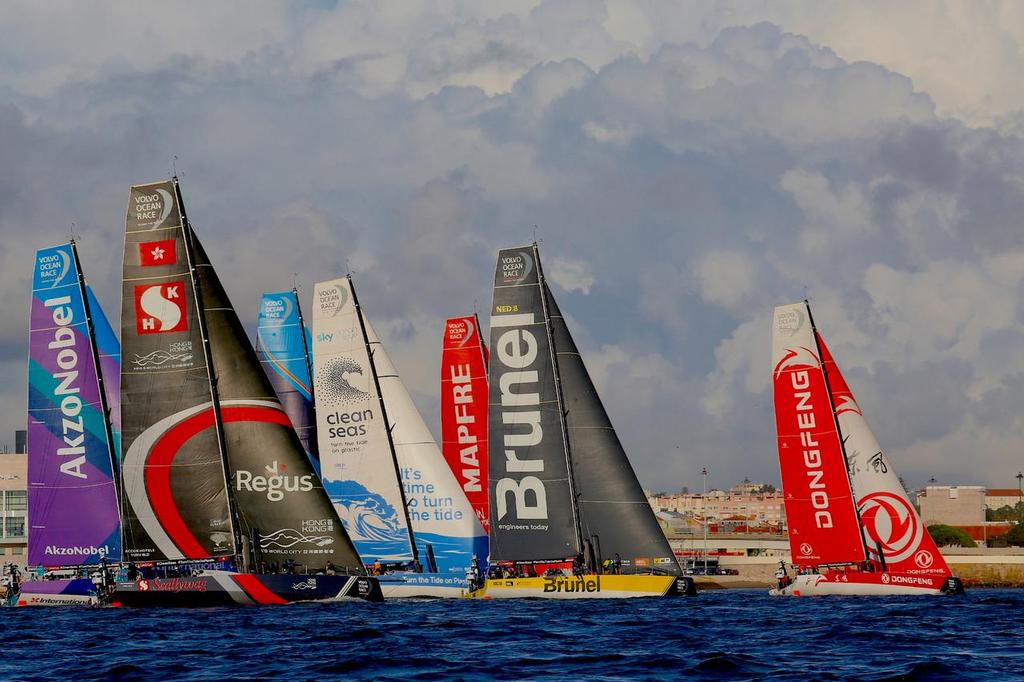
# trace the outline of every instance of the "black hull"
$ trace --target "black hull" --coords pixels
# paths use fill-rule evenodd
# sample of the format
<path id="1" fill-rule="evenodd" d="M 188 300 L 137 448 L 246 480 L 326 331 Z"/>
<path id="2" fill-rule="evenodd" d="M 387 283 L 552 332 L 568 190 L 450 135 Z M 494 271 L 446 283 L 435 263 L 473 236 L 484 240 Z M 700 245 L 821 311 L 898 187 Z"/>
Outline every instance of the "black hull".
<path id="1" fill-rule="evenodd" d="M 244 605 L 280 605 L 299 602 L 359 599 L 373 602 L 384 601 L 380 586 L 375 577 L 336 575 L 241 574 L 230 572 L 210 572 L 201 576 L 157 579 L 142 579 L 128 583 L 118 583 L 111 605 L 131 607 L 202 607 Z"/>

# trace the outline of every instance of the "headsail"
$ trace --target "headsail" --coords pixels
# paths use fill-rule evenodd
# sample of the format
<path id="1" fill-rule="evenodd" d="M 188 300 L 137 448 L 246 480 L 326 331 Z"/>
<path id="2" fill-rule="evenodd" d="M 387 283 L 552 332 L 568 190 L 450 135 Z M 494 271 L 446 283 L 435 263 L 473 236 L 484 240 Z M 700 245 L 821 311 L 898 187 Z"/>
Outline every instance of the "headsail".
<path id="1" fill-rule="evenodd" d="M 952 575 L 950 570 L 910 500 L 898 476 L 867 423 L 859 406 L 820 334 L 817 338 L 845 448 L 850 475 L 870 558 L 890 571 L 915 574 Z"/>
<path id="2" fill-rule="evenodd" d="M 374 376 L 365 333 L 350 279 L 340 279 L 315 284 L 313 310 L 313 355 L 316 379 L 317 426 L 322 476 L 325 488 L 364 562 L 410 562 L 414 557 L 410 527 L 379 388 Z"/>
<path id="3" fill-rule="evenodd" d="M 375 332 L 363 314 L 369 346 L 392 433 L 392 437 L 409 514 L 421 563 L 429 569 L 432 556 L 436 569 L 431 572 L 456 573 L 462 577 L 470 566 L 474 555 L 483 563 L 487 555 L 487 538 L 465 494 L 446 462 Z"/>
<path id="4" fill-rule="evenodd" d="M 491 561 L 559 560 L 582 551 L 569 471 L 567 445 L 556 381 L 555 360 L 545 313 L 545 304 L 535 246 L 504 249 L 498 253 L 491 313 L 491 354 L 489 372 L 489 452 L 504 454 L 490 458 L 489 469 Z"/>
<path id="5" fill-rule="evenodd" d="M 28 562 L 32 565 L 79 565 L 99 563 L 101 549 L 112 561 L 120 561 L 121 549 L 117 495 L 114 477 L 114 441 L 107 418 L 108 404 L 102 388 L 103 378 L 93 326 L 102 315 L 98 303 L 84 285 L 74 243 L 40 250 L 36 254 L 31 311 L 28 406 L 28 507 L 29 511 Z"/>
<path id="6" fill-rule="evenodd" d="M 441 433 L 443 454 L 485 531 L 489 532 L 487 415 L 488 411 L 486 347 L 482 340 L 479 319 L 475 315 L 448 319 L 445 324 L 441 366 Z"/>
<path id="7" fill-rule="evenodd" d="M 665 535 L 658 523 L 568 329 L 567 325 L 546 283 L 543 281 L 562 391 L 566 425 L 584 542 L 588 542 L 607 559 L 618 553 L 627 566 L 654 569 L 660 572 L 681 574 L 681 570 Z"/>
<path id="8" fill-rule="evenodd" d="M 859 563 L 866 559 L 865 548 L 838 430 L 809 308 L 805 302 L 775 307 L 772 330 L 773 388 L 782 483 L 793 563 L 802 566 Z"/>
<path id="9" fill-rule="evenodd" d="M 121 430 L 120 417 L 120 382 L 121 354 L 120 343 L 116 334 L 91 288 L 87 284 L 86 291 L 94 333 L 97 353 L 103 381 L 113 441 L 112 451 L 115 465 L 119 467 L 120 461 Z"/>
<path id="10" fill-rule="evenodd" d="M 303 323 L 299 301 L 295 291 L 263 293 L 258 318 L 257 347 L 261 362 L 319 477 L 319 461 L 313 400 L 313 393 L 309 350 L 313 344 L 308 330 Z"/>

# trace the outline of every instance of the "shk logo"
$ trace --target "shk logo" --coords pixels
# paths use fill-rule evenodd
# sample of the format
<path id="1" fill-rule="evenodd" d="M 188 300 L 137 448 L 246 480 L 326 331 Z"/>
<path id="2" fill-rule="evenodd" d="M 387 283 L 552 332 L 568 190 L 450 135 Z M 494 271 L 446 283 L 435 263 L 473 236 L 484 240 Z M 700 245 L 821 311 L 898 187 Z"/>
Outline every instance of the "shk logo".
<path id="1" fill-rule="evenodd" d="M 141 335 L 146 334 L 163 333 L 187 331 L 188 327 L 186 310 L 184 281 L 174 281 L 161 284 L 141 285 L 135 287 L 136 332 Z"/>

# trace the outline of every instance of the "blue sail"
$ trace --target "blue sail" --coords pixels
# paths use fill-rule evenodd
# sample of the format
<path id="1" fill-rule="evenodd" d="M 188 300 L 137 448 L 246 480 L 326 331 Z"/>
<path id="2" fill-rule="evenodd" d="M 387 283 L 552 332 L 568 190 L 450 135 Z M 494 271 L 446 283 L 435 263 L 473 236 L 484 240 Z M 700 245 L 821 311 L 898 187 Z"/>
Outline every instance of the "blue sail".
<path id="1" fill-rule="evenodd" d="M 298 299 L 295 291 L 263 293 L 258 318 L 257 347 L 260 360 L 286 413 L 289 417 L 318 476 L 320 475 L 320 461 L 318 451 L 310 366 L 308 351 L 311 345 L 311 338 L 303 323 Z"/>

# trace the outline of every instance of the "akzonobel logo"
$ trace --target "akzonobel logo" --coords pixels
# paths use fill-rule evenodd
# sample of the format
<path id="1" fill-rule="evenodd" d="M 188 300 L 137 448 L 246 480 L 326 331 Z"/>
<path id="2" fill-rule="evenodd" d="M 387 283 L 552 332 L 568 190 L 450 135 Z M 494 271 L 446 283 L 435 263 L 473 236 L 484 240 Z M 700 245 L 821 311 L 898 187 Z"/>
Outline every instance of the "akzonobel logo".
<path id="1" fill-rule="evenodd" d="M 256 474 L 246 470 L 235 471 L 236 491 L 264 493 L 269 501 L 276 502 L 283 500 L 286 492 L 308 492 L 314 488 L 313 478 L 311 474 L 289 476 L 284 473 L 286 467 L 275 461 L 270 465 L 266 466 L 264 473 Z"/>

